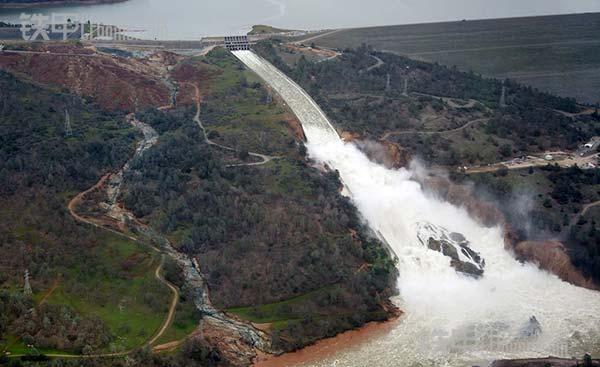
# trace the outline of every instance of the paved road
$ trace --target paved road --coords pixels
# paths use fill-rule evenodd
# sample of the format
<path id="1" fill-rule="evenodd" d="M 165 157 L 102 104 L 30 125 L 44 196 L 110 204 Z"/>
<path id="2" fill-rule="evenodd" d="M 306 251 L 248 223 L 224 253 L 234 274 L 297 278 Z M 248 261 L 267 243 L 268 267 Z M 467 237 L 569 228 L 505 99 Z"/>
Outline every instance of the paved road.
<path id="1" fill-rule="evenodd" d="M 86 57 L 99 57 L 100 55 L 93 53 L 88 54 L 68 53 L 47 52 L 37 51 L 14 50 L 2 50 L 4 51 L 0 51 L 0 55 L 5 54 L 35 54 L 39 55 L 60 56 L 65 56 Z"/>
<path id="2" fill-rule="evenodd" d="M 337 29 L 327 32 L 323 33 L 313 36 L 300 40 L 293 42 L 293 43 L 297 44 L 301 44 L 321 38 L 327 36 L 335 34 L 344 30 L 345 29 Z"/>

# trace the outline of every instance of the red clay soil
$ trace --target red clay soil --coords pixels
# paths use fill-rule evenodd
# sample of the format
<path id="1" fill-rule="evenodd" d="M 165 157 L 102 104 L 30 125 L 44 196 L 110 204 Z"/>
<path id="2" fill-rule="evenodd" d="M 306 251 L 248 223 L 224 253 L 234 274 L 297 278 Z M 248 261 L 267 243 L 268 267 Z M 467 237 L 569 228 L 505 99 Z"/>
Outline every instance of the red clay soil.
<path id="1" fill-rule="evenodd" d="M 136 106 L 140 108 L 155 107 L 167 104 L 169 99 L 169 91 L 166 85 L 159 79 L 157 70 L 146 62 L 98 53 L 91 49 L 78 44 L 59 44 L 32 45 L 30 50 L 45 52 L 38 54 L 21 54 L 5 53 L 0 56 L 0 69 L 19 74 L 27 77 L 38 83 L 63 87 L 78 95 L 91 97 L 102 107 L 108 110 L 134 111 Z"/>
<path id="2" fill-rule="evenodd" d="M 291 113 L 287 113 L 284 118 L 287 124 L 289 130 L 292 135 L 299 141 L 305 141 L 305 135 L 301 124 L 297 117 L 293 114 Z"/>
<path id="3" fill-rule="evenodd" d="M 253 367 L 287 367 L 304 365 L 309 363 L 323 360 L 333 356 L 341 351 L 357 347 L 371 340 L 375 337 L 389 333 L 399 321 L 399 316 L 386 322 L 371 322 L 360 328 L 342 333 L 332 338 L 320 340 L 315 344 L 294 352 L 284 354 L 280 356 L 275 356 L 259 353 L 254 363 Z"/>
<path id="4" fill-rule="evenodd" d="M 555 274 L 561 279 L 572 284 L 582 287 L 594 290 L 599 290 L 599 287 L 590 279 L 585 278 L 581 272 L 572 264 L 570 257 L 566 249 L 562 243 L 553 241 L 542 241 L 538 242 L 530 241 L 521 242 L 514 246 L 514 251 L 518 258 L 526 259 L 528 261 L 535 263 L 541 268 L 547 271 Z"/>
<path id="5" fill-rule="evenodd" d="M 222 72 L 217 70 L 211 69 L 207 66 L 196 64 L 189 62 L 184 62 L 175 67 L 170 76 L 179 83 L 190 83 L 199 86 L 202 96 L 207 94 L 211 79 L 221 74 Z"/>
<path id="6" fill-rule="evenodd" d="M 366 154 L 369 159 L 390 169 L 394 169 L 407 168 L 413 158 L 410 152 L 396 143 L 384 139 L 376 140 L 367 139 L 355 132 L 344 131 L 340 133 L 342 140 L 349 142 L 354 142 L 361 151 Z"/>
<path id="7" fill-rule="evenodd" d="M 180 106 L 191 107 L 196 105 L 195 96 L 195 90 L 193 86 L 189 84 L 185 83 L 179 83 L 179 86 L 176 97 L 176 103 L 178 107 Z"/>

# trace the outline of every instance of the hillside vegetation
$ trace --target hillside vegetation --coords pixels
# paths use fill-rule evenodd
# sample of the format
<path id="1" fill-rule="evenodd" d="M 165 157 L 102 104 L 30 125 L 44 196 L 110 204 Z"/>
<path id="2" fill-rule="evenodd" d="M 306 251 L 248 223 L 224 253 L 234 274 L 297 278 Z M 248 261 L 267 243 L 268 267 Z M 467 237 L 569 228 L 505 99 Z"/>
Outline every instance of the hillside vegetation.
<path id="1" fill-rule="evenodd" d="M 394 264 L 380 243 L 368 238 L 351 204 L 339 194 L 340 180 L 334 173 L 323 174 L 307 164 L 301 142 L 295 141 L 285 122 L 276 120 L 284 111 L 274 100 L 265 98 L 266 92 L 256 78 L 241 71 L 241 65 L 228 53 L 216 50 L 203 59 L 194 60 L 192 68 L 217 70 L 205 88 L 202 118 L 210 131 L 222 131 L 213 138 L 228 143 L 227 134 L 248 131 L 238 148 L 249 151 L 275 153 L 281 157 L 261 166 L 247 167 L 227 167 L 223 162 L 223 149 L 204 144 L 202 132 L 192 120 L 193 111 L 161 117 L 158 111 L 147 111 L 154 118 L 148 120 L 165 131 L 160 140 L 133 168 L 142 174 L 126 177 L 127 187 L 123 197 L 125 205 L 146 221 L 173 239 L 179 249 L 197 258 L 209 283 L 213 303 L 254 322 L 268 323 L 277 348 L 292 349 L 372 320 L 381 320 L 389 316 L 385 303 L 394 290 L 396 273 Z"/>
<path id="2" fill-rule="evenodd" d="M 135 133 L 124 121 L 123 116 L 104 112 L 72 95 L 52 92 L 24 82 L 5 72 L 0 72 L 0 200 L 0 249 L 3 255 L 0 264 L 0 350 L 26 354 L 34 351 L 25 346 L 32 344 L 42 351 L 60 351 L 79 354 L 122 350 L 138 346 L 154 333 L 163 318 L 169 293 L 153 277 L 158 262 L 157 257 L 147 248 L 103 231 L 77 224 L 66 209 L 68 201 L 77 193 L 91 187 L 104 173 L 119 168 L 133 152 Z M 24 270 L 29 270 L 33 296 L 23 294 Z M 69 111 L 73 128 L 72 136 L 67 136 L 64 128 L 65 110 Z"/>

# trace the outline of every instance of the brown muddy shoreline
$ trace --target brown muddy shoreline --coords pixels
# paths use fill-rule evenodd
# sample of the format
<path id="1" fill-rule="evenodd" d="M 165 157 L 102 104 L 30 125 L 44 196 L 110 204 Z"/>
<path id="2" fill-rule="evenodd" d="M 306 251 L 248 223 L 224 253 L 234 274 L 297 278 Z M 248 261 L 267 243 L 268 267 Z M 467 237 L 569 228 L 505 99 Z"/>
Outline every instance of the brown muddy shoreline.
<path id="1" fill-rule="evenodd" d="M 351 330 L 341 333 L 334 337 L 330 338 L 322 339 L 313 344 L 293 352 L 286 353 L 278 356 L 261 353 L 259 353 L 252 366 L 255 367 L 287 367 L 300 366 L 321 361 L 333 356 L 342 351 L 365 344 L 373 339 L 374 337 L 386 334 L 396 326 L 400 320 L 402 314 L 399 310 L 396 315 L 392 316 L 389 320 L 381 322 L 370 322 L 357 329 Z"/>
<path id="2" fill-rule="evenodd" d="M 70 5 L 81 5 L 83 6 L 88 5 L 109 4 L 123 2 L 128 0 L 85 0 L 81 1 L 69 0 L 61 0 L 59 1 L 43 1 L 27 3 L 4 3 L 0 4 L 0 9 L 27 9 L 43 7 L 63 6 Z"/>

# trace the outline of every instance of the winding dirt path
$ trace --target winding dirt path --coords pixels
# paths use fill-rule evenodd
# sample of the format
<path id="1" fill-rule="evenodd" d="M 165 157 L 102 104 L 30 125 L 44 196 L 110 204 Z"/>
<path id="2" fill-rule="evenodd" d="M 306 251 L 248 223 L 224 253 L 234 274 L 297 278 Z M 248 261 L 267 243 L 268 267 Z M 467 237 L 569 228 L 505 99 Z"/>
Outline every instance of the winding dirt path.
<path id="1" fill-rule="evenodd" d="M 378 57 L 374 55 L 369 55 L 376 60 L 376 64 L 373 65 L 368 67 L 365 72 L 369 72 L 375 69 L 379 68 L 385 64 L 385 62 Z"/>
<path id="2" fill-rule="evenodd" d="M 226 150 L 234 152 L 240 152 L 237 149 L 220 144 L 213 141 L 209 139 L 206 129 L 201 121 L 200 116 L 201 100 L 201 96 L 199 88 L 195 83 L 182 83 L 189 85 L 193 87 L 195 91 L 195 95 L 194 99 L 196 104 L 196 113 L 193 120 L 195 121 L 200 128 L 202 130 L 205 142 L 210 145 Z M 255 166 L 260 166 L 266 164 L 275 159 L 279 159 L 281 157 L 271 156 L 254 152 L 248 152 L 249 155 L 253 157 L 259 158 L 262 160 L 258 162 L 235 164 L 225 166 L 227 167 Z"/>
<path id="3" fill-rule="evenodd" d="M 593 208 L 593 207 L 600 206 L 600 200 L 598 201 L 585 205 L 581 213 L 581 216 L 585 216 L 589 210 Z"/>
<path id="4" fill-rule="evenodd" d="M 169 282 L 160 274 L 164 264 L 164 254 L 161 261 L 161 262 L 155 271 L 155 278 L 170 289 L 173 295 L 167 315 L 161 327 L 152 338 L 142 345 L 152 347 L 164 334 L 166 331 L 172 324 L 180 295 L 178 289 Z M 119 357 L 123 357 L 133 353 L 139 348 L 134 348 L 132 349 L 115 353 L 83 355 L 78 355 L 54 353 L 44 354 L 46 356 L 52 358 L 77 359 L 102 358 Z M 184 342 L 187 338 L 185 339 L 165 344 L 166 345 L 173 344 L 172 349 L 176 348 Z M 58 285 L 58 282 L 57 282 L 40 303 L 40 306 Z M 24 356 L 23 354 L 15 354 L 8 357 L 12 358 L 16 358 Z M 96 225 L 93 223 L 85 221 L 89 224 Z M 158 251 L 157 249 L 153 247 L 154 250 Z M 156 351 L 160 351 L 160 349 L 154 350 Z"/>
<path id="5" fill-rule="evenodd" d="M 94 186 L 76 195 L 68 204 L 68 210 L 71 216 L 78 222 L 96 227 L 137 242 L 142 243 L 139 239 L 105 226 L 101 221 L 86 217 L 77 213 L 77 207 L 88 194 L 103 187 L 106 183 L 113 175 L 113 173 L 108 173 L 103 176 Z M 152 338 L 147 341 L 143 346 L 152 346 L 165 332 L 171 325 L 173 321 L 175 312 L 179 299 L 179 290 L 169 282 L 161 275 L 161 271 L 164 265 L 164 253 L 161 260 L 155 271 L 155 278 L 171 290 L 172 296 L 168 312 L 161 327 Z M 134 352 L 138 348 L 133 349 L 121 352 L 115 353 L 84 355 L 54 354 L 47 354 L 48 357 L 59 358 L 91 358 L 114 357 L 125 356 Z M 138 148 L 137 152 L 144 152 L 147 142 L 143 142 Z M 160 252 L 159 249 L 148 244 L 155 252 Z M 14 355 L 11 357 L 17 357 L 20 355 Z M 128 167 L 128 163 L 123 167 Z"/>
<path id="6" fill-rule="evenodd" d="M 400 135 L 419 134 L 426 135 L 441 134 L 439 135 L 449 134 L 461 131 L 475 124 L 489 121 L 489 118 L 482 118 L 480 119 L 472 120 L 457 128 L 449 130 L 437 131 L 427 131 L 409 130 L 395 131 L 389 132 L 383 135 L 382 139 L 385 140 L 392 136 Z"/>
<path id="7" fill-rule="evenodd" d="M 161 274 L 161 271 L 164 265 L 164 254 L 161 259 L 161 263 L 157 268 L 155 272 L 155 278 L 168 287 L 171 291 L 173 295 L 169 308 L 167 316 L 162 326 L 152 339 L 147 342 L 147 345 L 152 346 L 166 331 L 172 324 L 174 317 L 175 311 L 179 300 L 180 294 L 178 289 L 164 278 Z"/>

